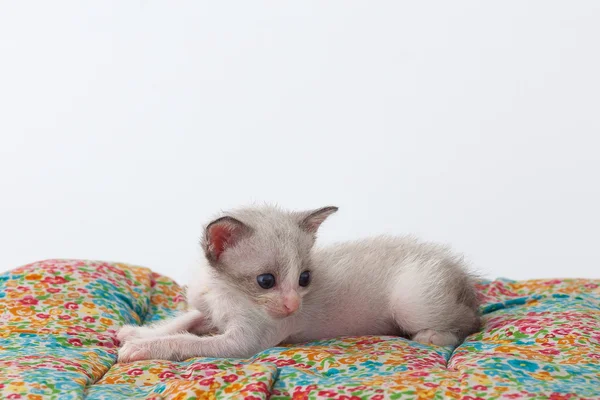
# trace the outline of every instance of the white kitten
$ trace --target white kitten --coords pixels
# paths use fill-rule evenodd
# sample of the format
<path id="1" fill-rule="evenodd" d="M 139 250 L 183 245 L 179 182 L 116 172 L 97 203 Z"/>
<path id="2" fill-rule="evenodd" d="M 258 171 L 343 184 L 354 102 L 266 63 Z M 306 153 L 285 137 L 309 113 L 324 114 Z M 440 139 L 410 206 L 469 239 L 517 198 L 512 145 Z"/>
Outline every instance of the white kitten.
<path id="1" fill-rule="evenodd" d="M 405 335 L 417 341 L 429 344 L 454 346 L 479 328 L 478 306 L 472 280 L 461 259 L 446 248 L 408 238 L 380 237 L 337 245 L 321 249 L 313 249 L 317 229 L 328 216 L 337 211 L 335 206 L 308 212 L 287 212 L 271 207 L 239 209 L 215 220 L 206 227 L 202 243 L 206 258 L 188 288 L 188 301 L 191 311 L 160 324 L 147 327 L 125 326 L 118 332 L 118 339 L 125 343 L 119 352 L 119 362 L 149 359 L 182 360 L 193 357 L 247 357 L 282 343 L 293 343 L 351 335 Z"/>

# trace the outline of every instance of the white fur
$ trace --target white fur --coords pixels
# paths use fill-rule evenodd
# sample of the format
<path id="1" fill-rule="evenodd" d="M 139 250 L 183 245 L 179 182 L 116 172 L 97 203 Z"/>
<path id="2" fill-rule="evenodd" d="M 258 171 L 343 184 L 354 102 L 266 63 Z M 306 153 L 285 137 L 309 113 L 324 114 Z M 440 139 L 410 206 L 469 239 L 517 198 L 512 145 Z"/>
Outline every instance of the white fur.
<path id="1" fill-rule="evenodd" d="M 477 329 L 479 321 L 472 280 L 461 259 L 443 247 L 417 241 L 411 238 L 378 237 L 310 251 L 312 282 L 306 289 L 293 285 L 302 269 L 298 264 L 298 251 L 280 251 L 290 257 L 281 275 L 281 288 L 264 291 L 271 296 L 283 295 L 292 291 L 302 296 L 302 304 L 298 312 L 286 318 L 273 318 L 265 304 L 276 300 L 269 297 L 250 295 L 217 273 L 214 265 L 207 260 L 200 265 L 188 288 L 188 300 L 190 311 L 162 324 L 149 327 L 123 327 L 117 337 L 125 343 L 119 352 L 119 361 L 126 362 L 144 359 L 160 359 L 181 360 L 196 356 L 219 357 L 247 357 L 284 342 L 293 343 L 350 335 L 391 335 L 404 334 L 426 344 L 453 346 Z M 297 241 L 283 242 L 279 236 L 277 245 L 266 247 L 265 237 L 259 237 L 264 253 L 295 245 Z M 248 219 L 259 236 L 261 227 L 268 231 L 272 226 L 261 226 L 257 219 Z M 252 252 L 257 249 L 248 244 L 248 264 L 252 263 Z M 277 216 L 270 215 L 269 224 L 277 224 Z M 236 265 L 245 262 L 241 259 L 228 266 L 234 269 Z M 237 252 L 242 254 L 244 244 L 240 242 Z M 265 254 L 255 256 L 265 260 Z"/>

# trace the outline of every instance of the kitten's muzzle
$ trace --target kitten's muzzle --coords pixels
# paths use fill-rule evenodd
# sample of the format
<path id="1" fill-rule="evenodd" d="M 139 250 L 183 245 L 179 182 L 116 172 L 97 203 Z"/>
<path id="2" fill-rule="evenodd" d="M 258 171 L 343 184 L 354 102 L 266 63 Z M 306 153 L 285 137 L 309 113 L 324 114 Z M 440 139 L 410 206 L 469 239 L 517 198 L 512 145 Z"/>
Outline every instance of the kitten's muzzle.
<path id="1" fill-rule="evenodd" d="M 299 295 L 295 294 L 291 295 L 289 295 L 284 297 L 283 302 L 283 308 L 287 314 L 288 315 L 290 315 L 294 313 L 299 309 L 300 305 L 300 299 Z"/>
<path id="2" fill-rule="evenodd" d="M 299 294 L 293 293 L 295 294 L 286 295 L 281 299 L 281 303 L 276 307 L 273 307 L 269 310 L 272 315 L 277 318 L 284 318 L 290 316 L 296 312 L 297 312 L 301 304 L 301 300 Z"/>

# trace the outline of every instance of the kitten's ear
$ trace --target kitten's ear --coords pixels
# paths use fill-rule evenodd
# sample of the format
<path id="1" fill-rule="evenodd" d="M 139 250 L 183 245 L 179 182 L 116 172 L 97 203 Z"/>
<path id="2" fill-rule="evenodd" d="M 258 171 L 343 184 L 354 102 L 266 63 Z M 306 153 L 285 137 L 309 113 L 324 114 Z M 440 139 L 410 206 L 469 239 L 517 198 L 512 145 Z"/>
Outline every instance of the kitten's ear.
<path id="1" fill-rule="evenodd" d="M 238 241 L 252 232 L 252 229 L 240 221 L 231 217 L 226 216 L 217 219 L 210 223 L 206 228 L 203 240 L 203 245 L 205 253 L 208 259 L 212 261 L 218 261 L 224 251 L 229 248 L 235 246 Z"/>
<path id="2" fill-rule="evenodd" d="M 338 211 L 338 207 L 332 206 L 321 208 L 316 210 L 303 213 L 300 221 L 300 227 L 304 230 L 309 233 L 315 234 L 320 226 L 325 220 L 329 216 L 337 211 Z"/>

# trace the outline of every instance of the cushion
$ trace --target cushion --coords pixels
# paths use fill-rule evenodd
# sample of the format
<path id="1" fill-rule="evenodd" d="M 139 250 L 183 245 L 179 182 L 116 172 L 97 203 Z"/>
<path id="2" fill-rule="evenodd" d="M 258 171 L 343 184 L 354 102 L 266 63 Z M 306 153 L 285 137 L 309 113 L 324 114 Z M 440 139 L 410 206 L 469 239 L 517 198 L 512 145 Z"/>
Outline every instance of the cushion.
<path id="1" fill-rule="evenodd" d="M 484 323 L 482 331 L 471 336 L 455 349 L 424 345 L 398 337 L 382 336 L 348 337 L 269 349 L 249 359 L 226 359 L 194 358 L 181 362 L 154 360 L 123 364 L 115 364 L 118 345 L 114 332 L 125 323 L 147 324 L 163 319 L 187 307 L 183 289 L 170 279 L 146 268 L 118 263 L 77 260 L 46 260 L 21 267 L 0 275 L 0 399 L 201 399 L 205 398 L 280 399 L 426 399 L 508 399 L 512 398 L 557 399 L 600 398 L 600 281 L 578 279 L 513 281 L 507 280 L 481 281 L 478 286 Z"/>

